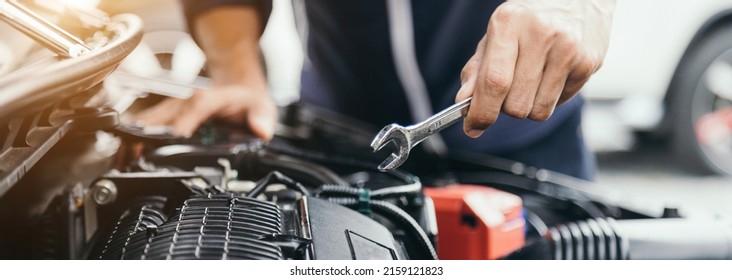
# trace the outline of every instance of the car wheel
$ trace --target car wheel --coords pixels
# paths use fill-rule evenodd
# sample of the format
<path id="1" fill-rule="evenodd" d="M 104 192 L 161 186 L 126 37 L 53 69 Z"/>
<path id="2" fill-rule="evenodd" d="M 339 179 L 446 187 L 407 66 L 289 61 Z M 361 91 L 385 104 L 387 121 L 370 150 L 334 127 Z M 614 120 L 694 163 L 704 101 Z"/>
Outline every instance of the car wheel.
<path id="1" fill-rule="evenodd" d="M 674 148 L 681 164 L 694 171 L 706 174 L 732 174 L 732 25 L 726 25 L 714 29 L 706 34 L 689 49 L 677 70 L 669 90 L 669 113 L 672 121 L 671 125 Z"/>

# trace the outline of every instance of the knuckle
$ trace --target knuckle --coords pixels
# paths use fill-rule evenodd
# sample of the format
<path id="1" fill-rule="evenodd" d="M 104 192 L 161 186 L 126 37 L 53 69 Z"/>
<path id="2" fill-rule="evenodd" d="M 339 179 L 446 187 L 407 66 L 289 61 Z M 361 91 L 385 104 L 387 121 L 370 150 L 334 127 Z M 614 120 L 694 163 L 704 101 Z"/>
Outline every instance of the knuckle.
<path id="1" fill-rule="evenodd" d="M 566 95 L 572 96 L 578 93 L 581 88 L 583 87 L 584 83 L 574 83 L 566 86 L 563 92 L 563 96 L 568 96 Z"/>
<path id="2" fill-rule="evenodd" d="M 507 2 L 497 7 L 492 16 L 491 19 L 492 20 L 503 22 L 512 21 L 523 12 L 523 7 L 512 3 Z"/>
<path id="3" fill-rule="evenodd" d="M 543 19 L 535 17 L 531 20 L 531 24 L 528 29 L 531 34 L 533 38 L 539 38 L 545 41 L 549 42 L 561 37 L 561 31 L 553 27 L 550 23 Z"/>
<path id="4" fill-rule="evenodd" d="M 564 51 L 569 52 L 574 55 L 579 55 L 581 51 L 580 50 L 581 42 L 576 39 L 568 34 L 563 34 L 564 37 L 562 37 L 561 44 Z"/>
<path id="5" fill-rule="evenodd" d="M 556 41 L 572 41 L 568 38 L 570 38 L 570 36 L 568 32 L 566 30 L 553 28 L 549 33 L 552 39 L 553 39 Z"/>
<path id="6" fill-rule="evenodd" d="M 555 102 L 553 99 L 547 98 L 537 97 L 534 102 L 534 108 L 542 109 L 546 109 L 553 108 L 555 104 Z"/>
<path id="7" fill-rule="evenodd" d="M 574 74 L 572 78 L 578 80 L 583 80 L 589 77 L 594 73 L 597 68 L 599 64 L 592 59 L 585 58 L 580 61 L 580 62 L 575 68 L 573 72 Z"/>
<path id="8" fill-rule="evenodd" d="M 562 96 L 573 96 L 578 93 L 589 79 L 581 79 L 583 80 L 578 80 L 567 83 L 562 93 Z"/>
<path id="9" fill-rule="evenodd" d="M 564 91 L 560 97 L 558 103 L 559 104 L 563 104 L 574 97 L 575 96 L 577 92 L 572 92 Z"/>
<path id="10" fill-rule="evenodd" d="M 199 91 L 194 91 L 193 93 L 187 101 L 187 103 L 201 103 L 205 97 L 203 92 Z"/>
<path id="11" fill-rule="evenodd" d="M 195 109 L 199 109 L 203 106 L 205 102 L 204 97 L 203 97 L 199 94 L 195 95 L 194 95 L 186 102 L 188 106 Z"/>
<path id="12" fill-rule="evenodd" d="M 567 40 L 570 36 L 568 30 L 554 23 L 552 19 L 540 14 L 532 13 L 526 16 L 528 24 L 527 30 L 531 36 L 531 38 L 538 43 L 553 44 Z"/>
<path id="13" fill-rule="evenodd" d="M 520 20 L 522 20 L 529 15 L 527 8 L 520 4 L 509 2 L 505 2 L 499 6 L 498 6 L 491 16 L 487 28 L 487 33 L 490 34 L 500 33 L 503 30 L 510 29 L 510 26 Z"/>
<path id="14" fill-rule="evenodd" d="M 462 82 L 465 82 L 470 76 L 471 75 L 477 71 L 478 67 L 477 63 L 476 63 L 471 60 L 463 67 L 460 74 L 460 78 Z"/>
<path id="15" fill-rule="evenodd" d="M 550 118 L 552 114 L 552 110 L 542 109 L 538 109 L 533 111 L 532 111 L 530 115 L 529 114 L 529 119 L 536 121 L 542 121 L 542 122 L 547 120 Z"/>
<path id="16" fill-rule="evenodd" d="M 571 64 L 573 60 L 578 59 L 580 50 L 579 46 L 576 42 L 572 41 L 565 41 L 562 43 L 557 45 L 554 50 L 558 55 L 559 58 L 563 60 L 565 64 Z"/>
<path id="17" fill-rule="evenodd" d="M 551 116 L 554 110 L 554 106 L 555 104 L 553 100 L 551 101 L 546 99 L 542 99 L 538 98 L 535 102 L 532 110 L 528 116 L 529 119 L 537 121 L 544 121 L 548 120 Z"/>
<path id="18" fill-rule="evenodd" d="M 485 77 L 483 81 L 485 86 L 488 91 L 496 93 L 503 94 L 507 93 L 510 89 L 512 83 L 512 79 L 511 75 L 499 72 L 492 72 Z"/>
<path id="19" fill-rule="evenodd" d="M 530 113 L 530 108 L 525 103 L 508 101 L 504 104 L 503 111 L 504 113 L 512 117 L 516 118 L 523 119 L 527 118 Z"/>

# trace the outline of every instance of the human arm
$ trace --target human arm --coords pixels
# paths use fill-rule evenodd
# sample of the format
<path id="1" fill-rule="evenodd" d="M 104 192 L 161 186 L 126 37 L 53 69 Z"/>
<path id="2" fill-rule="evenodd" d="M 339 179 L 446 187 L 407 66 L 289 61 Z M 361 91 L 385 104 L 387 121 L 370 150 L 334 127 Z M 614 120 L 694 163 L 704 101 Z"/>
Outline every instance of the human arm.
<path id="1" fill-rule="evenodd" d="M 221 119 L 236 125 L 249 127 L 255 135 L 266 140 L 272 137 L 276 120 L 276 107 L 268 95 L 268 89 L 260 57 L 258 41 L 263 28 L 262 16 L 255 7 L 248 5 L 225 5 L 205 10 L 190 21 L 194 37 L 207 55 L 208 72 L 214 83 L 210 89 L 196 91 L 190 99 L 167 99 L 154 107 L 140 114 L 137 118 L 145 125 L 169 125 L 177 135 L 189 136 L 205 121 L 212 118 Z"/>

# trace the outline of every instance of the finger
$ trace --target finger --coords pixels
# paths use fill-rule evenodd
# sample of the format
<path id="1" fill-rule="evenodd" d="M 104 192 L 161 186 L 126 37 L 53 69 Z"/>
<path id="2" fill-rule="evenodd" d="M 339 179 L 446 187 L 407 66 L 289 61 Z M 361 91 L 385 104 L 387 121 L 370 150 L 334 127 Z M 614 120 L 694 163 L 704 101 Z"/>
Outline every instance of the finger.
<path id="1" fill-rule="evenodd" d="M 177 114 L 183 102 L 179 99 L 171 98 L 167 98 L 160 102 L 154 106 L 143 111 L 138 113 L 134 116 L 134 120 L 146 126 L 151 126 L 166 125 L 171 123 Z"/>
<path id="2" fill-rule="evenodd" d="M 557 105 L 560 105 L 566 102 L 576 95 L 590 79 L 590 77 L 586 77 L 585 79 L 579 80 L 574 80 L 568 79 L 566 83 L 565 82 L 565 87 L 559 100 Z"/>
<path id="3" fill-rule="evenodd" d="M 186 137 L 191 137 L 196 130 L 207 120 L 209 119 L 211 115 L 204 112 L 194 112 L 190 111 L 180 115 L 172 124 L 173 133 L 176 135 Z"/>
<path id="4" fill-rule="evenodd" d="M 570 99 L 580 91 L 583 86 L 587 83 L 590 78 L 601 66 L 601 61 L 594 59 L 590 56 L 584 55 L 578 55 L 565 83 L 565 87 L 558 103 L 561 104 Z"/>
<path id="5" fill-rule="evenodd" d="M 460 78 L 461 80 L 461 87 L 456 95 L 455 102 L 459 102 L 469 97 L 473 94 L 480 67 L 484 54 L 486 37 L 484 36 L 479 43 L 474 54 L 468 61 L 462 69 Z"/>
<path id="6" fill-rule="evenodd" d="M 541 83 L 549 48 L 542 44 L 532 44 L 529 38 L 524 38 L 519 46 L 519 55 L 516 64 L 516 68 L 513 81 L 504 101 L 502 111 L 508 115 L 517 118 L 523 119 L 529 116 L 532 111 L 536 95 Z"/>
<path id="7" fill-rule="evenodd" d="M 249 127 L 256 136 L 261 138 L 266 141 L 271 140 L 274 134 L 277 117 L 277 112 L 276 107 L 272 101 L 266 98 L 261 104 L 251 107 L 247 113 L 247 120 Z"/>
<path id="8" fill-rule="evenodd" d="M 469 97 L 473 95 L 478 77 L 478 72 L 477 71 L 473 73 L 472 73 L 462 85 L 460 89 L 456 95 L 455 100 L 456 103 L 468 98 Z"/>
<path id="9" fill-rule="evenodd" d="M 464 123 L 464 130 L 467 135 L 474 138 L 479 137 L 485 129 L 494 123 L 497 118 L 506 95 L 511 87 L 518 54 L 518 40 L 513 30 L 500 19 L 494 20 L 496 13 L 489 24 L 484 54 L 473 94 L 473 98 Z"/>
<path id="10" fill-rule="evenodd" d="M 171 124 L 174 134 L 181 136 L 188 137 L 192 136 L 195 131 L 199 128 L 201 124 L 212 117 L 214 113 L 214 108 L 219 108 L 210 104 L 206 104 L 211 100 L 204 100 L 205 97 L 199 94 L 194 94 L 191 98 L 186 101 L 179 113 Z"/>
<path id="11" fill-rule="evenodd" d="M 556 45 L 547 56 L 547 61 L 539 89 L 534 100 L 532 109 L 528 117 L 533 120 L 540 121 L 544 121 L 550 118 L 559 102 L 565 89 L 566 83 L 574 66 L 573 65 L 574 56 L 572 54 L 575 46 L 569 43 Z"/>
<path id="12" fill-rule="evenodd" d="M 572 98 L 573 96 L 577 94 L 588 81 L 593 73 L 600 67 L 585 59 L 580 62 L 571 72 L 568 77 L 562 95 L 559 100 L 558 104 L 561 104 Z"/>

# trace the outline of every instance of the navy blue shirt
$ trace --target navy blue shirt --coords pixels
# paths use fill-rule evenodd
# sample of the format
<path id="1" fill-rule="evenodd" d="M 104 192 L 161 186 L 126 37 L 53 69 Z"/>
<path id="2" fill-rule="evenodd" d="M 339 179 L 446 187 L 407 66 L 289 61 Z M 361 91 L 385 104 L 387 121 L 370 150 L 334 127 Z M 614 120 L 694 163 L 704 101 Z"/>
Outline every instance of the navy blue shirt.
<path id="1" fill-rule="evenodd" d="M 301 100 L 306 102 L 321 106 L 371 123 L 378 127 L 395 122 L 403 124 L 413 123 L 405 93 L 396 71 L 390 43 L 386 1 L 370 0 L 304 0 L 308 30 L 305 44 L 308 61 L 303 69 Z M 485 33 L 490 15 L 502 1 L 474 0 L 412 0 L 412 7 L 417 63 L 428 90 L 433 112 L 439 111 L 453 104 L 455 95 L 460 87 L 459 75 L 463 66 L 472 55 L 479 41 Z M 447 129 L 441 133 L 449 147 L 499 154 L 520 150 L 545 138 L 571 116 L 580 110 L 581 100 L 576 98 L 557 108 L 551 119 L 545 122 L 515 119 L 502 114 L 496 123 L 477 141 L 464 135 L 461 123 Z M 219 0 L 209 1 L 183 0 L 186 16 L 190 20 L 198 13 L 214 6 L 240 4 L 253 5 L 259 9 L 265 22 L 271 9 L 271 2 L 264 0 Z"/>

